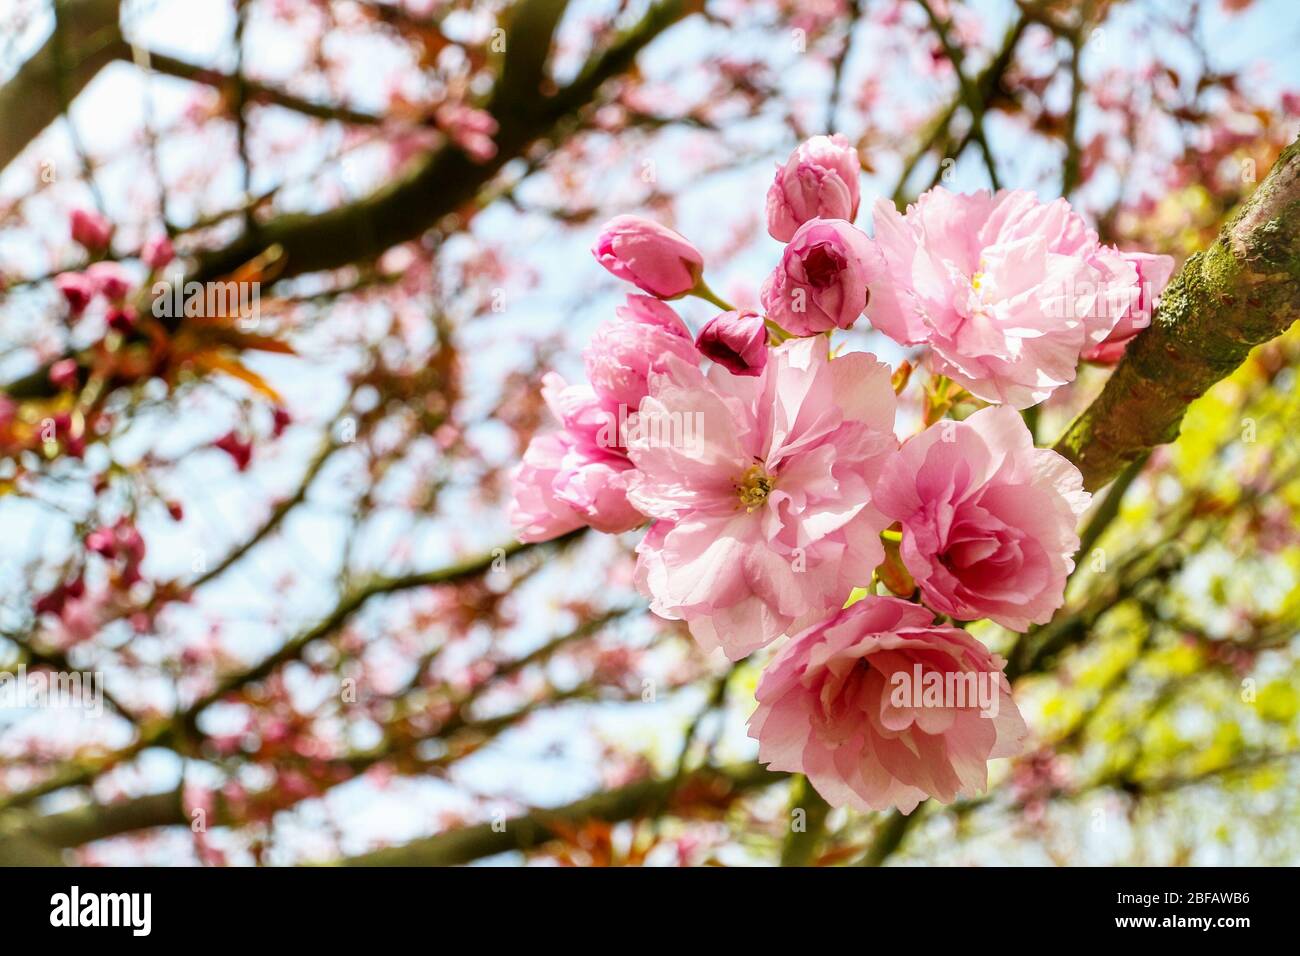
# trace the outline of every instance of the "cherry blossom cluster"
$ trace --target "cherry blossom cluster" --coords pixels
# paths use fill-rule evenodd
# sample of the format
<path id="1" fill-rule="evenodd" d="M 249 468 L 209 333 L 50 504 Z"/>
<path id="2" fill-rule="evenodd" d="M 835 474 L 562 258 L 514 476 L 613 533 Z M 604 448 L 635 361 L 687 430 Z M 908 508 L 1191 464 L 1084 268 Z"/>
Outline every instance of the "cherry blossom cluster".
<path id="1" fill-rule="evenodd" d="M 663 225 L 621 215 L 604 226 L 592 253 L 610 273 L 638 287 L 584 349 L 587 385 L 546 374 L 542 394 L 561 427 L 533 438 L 515 475 L 512 519 L 523 541 L 544 541 L 585 526 L 614 534 L 647 527 L 637 549 L 636 581 L 656 615 L 685 622 L 698 644 L 736 660 L 785 639 L 764 670 L 750 727 L 762 760 L 775 769 L 804 773 L 831 805 L 910 812 L 927 796 L 946 802 L 986 789 L 988 759 L 1021 753 L 1029 738 L 999 658 L 958 624 L 986 618 L 1017 632 L 1048 621 L 1060 606 L 1079 542 L 1075 526 L 1090 502 L 1077 467 L 1053 451 L 1037 448 L 1020 412 L 1074 379 L 1081 361 L 1112 362 L 1150 318 L 1154 300 L 1172 272 L 1172 259 L 1108 248 L 1063 198 L 1044 203 L 1025 190 L 961 195 L 936 187 L 901 214 L 885 199 L 873 206 L 874 238 L 853 225 L 860 203 L 858 156 L 840 136 L 817 136 L 800 145 L 777 173 L 766 200 L 768 230 L 785 248 L 759 294 L 762 313 L 730 307 L 703 282 L 704 257 L 688 240 Z M 935 379 L 965 389 L 975 410 L 961 419 L 940 418 L 900 442 L 895 418 L 904 377 L 869 353 L 838 348 L 830 338 L 864 317 L 897 344 L 924 348 Z M 668 302 L 691 294 L 723 310 L 693 335 Z"/>

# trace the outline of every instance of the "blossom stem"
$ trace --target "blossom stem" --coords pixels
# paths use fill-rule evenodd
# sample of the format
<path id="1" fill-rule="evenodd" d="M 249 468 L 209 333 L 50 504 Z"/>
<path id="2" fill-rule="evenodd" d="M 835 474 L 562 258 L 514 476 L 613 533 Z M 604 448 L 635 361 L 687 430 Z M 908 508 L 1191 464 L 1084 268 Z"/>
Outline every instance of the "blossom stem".
<path id="1" fill-rule="evenodd" d="M 779 344 L 787 340 L 792 337 L 789 333 L 773 320 L 765 318 L 764 322 L 769 334 L 769 340 L 774 344 Z"/>
<path id="2" fill-rule="evenodd" d="M 708 302 L 726 311 L 736 311 L 736 307 L 715 293 L 701 277 L 698 283 L 688 294 Z M 791 335 L 772 319 L 764 317 L 764 322 L 772 344 L 779 344 L 791 338 Z"/>
<path id="3" fill-rule="evenodd" d="M 719 296 L 711 289 L 702 277 L 696 285 L 688 294 L 700 298 L 713 304 L 725 311 L 735 311 L 735 307 Z"/>

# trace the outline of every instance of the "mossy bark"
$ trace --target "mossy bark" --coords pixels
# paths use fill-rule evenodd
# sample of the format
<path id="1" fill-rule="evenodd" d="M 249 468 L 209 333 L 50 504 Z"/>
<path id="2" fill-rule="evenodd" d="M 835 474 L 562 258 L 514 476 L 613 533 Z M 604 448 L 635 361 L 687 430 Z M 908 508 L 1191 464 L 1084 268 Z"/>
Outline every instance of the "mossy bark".
<path id="1" fill-rule="evenodd" d="M 1300 144 L 1298 140 L 1285 149 L 1268 175 L 1208 249 L 1189 258 L 1165 292 L 1150 327 L 1136 336 L 1098 398 L 1075 420 L 1055 448 L 1078 465 L 1090 491 L 1102 487 L 1150 448 L 1176 439 L 1187 406 L 1242 363 L 1254 347 L 1283 333 L 1300 315 Z"/>

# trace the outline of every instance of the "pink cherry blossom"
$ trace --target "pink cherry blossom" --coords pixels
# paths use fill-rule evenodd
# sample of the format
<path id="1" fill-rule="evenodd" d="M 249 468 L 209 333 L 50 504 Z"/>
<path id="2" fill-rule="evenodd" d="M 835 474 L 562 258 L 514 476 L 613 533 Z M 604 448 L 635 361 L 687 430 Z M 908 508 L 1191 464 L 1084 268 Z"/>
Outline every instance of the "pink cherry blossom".
<path id="1" fill-rule="evenodd" d="M 498 150 L 492 138 L 498 133 L 498 122 L 489 112 L 460 103 L 448 103 L 439 107 L 434 114 L 437 125 L 476 162 L 483 163 L 493 158 Z"/>
<path id="2" fill-rule="evenodd" d="M 697 363 L 699 357 L 688 329 L 672 308 L 658 299 L 643 295 L 629 295 L 625 305 L 616 309 L 616 318 L 601 325 L 593 335 L 584 351 L 584 359 L 588 379 L 599 398 L 615 412 L 621 406 L 633 414 L 647 391 L 647 376 L 654 371 L 661 370 L 668 355 L 675 355 L 688 362 Z"/>
<path id="3" fill-rule="evenodd" d="M 817 218 L 853 221 L 858 211 L 860 162 L 856 151 L 841 134 L 815 136 L 805 141 L 793 152 L 784 166 L 778 168 L 775 180 L 768 191 L 766 205 L 768 231 L 776 240 L 788 242 L 803 223 Z"/>
<path id="4" fill-rule="evenodd" d="M 142 260 L 149 269 L 155 271 L 161 269 L 171 262 L 175 256 L 173 244 L 170 238 L 165 234 L 160 234 L 147 241 L 143 247 L 140 254 Z"/>
<path id="5" fill-rule="evenodd" d="M 70 219 L 71 238 L 89 251 L 96 252 L 107 248 L 112 235 L 112 226 L 103 216 L 96 212 L 83 209 L 77 209 L 72 212 Z"/>
<path id="6" fill-rule="evenodd" d="M 936 370 L 949 376 L 981 399 L 1022 408 L 1036 404 L 1075 377 L 1081 353 L 1105 339 L 1129 305 L 1137 272 L 1129 261 L 1102 253 L 1095 234 L 1062 198 L 1045 204 L 1025 190 L 956 194 L 936 186 L 900 215 L 889 200 L 879 199 L 874 206 L 875 238 L 868 263 L 873 297 L 869 318 L 874 326 L 901 344 L 929 344 Z"/>
<path id="7" fill-rule="evenodd" d="M 1012 630 L 1025 631 L 1031 623 L 1045 624 L 1063 601 L 1064 589 L 1079 542 L 1075 524 L 1090 502 L 1078 468 L 1052 450 L 1035 448 L 1028 430 L 1015 410 L 1004 406 L 981 409 L 962 422 L 942 421 L 906 441 L 886 467 L 875 492 L 878 506 L 889 518 L 902 521 L 902 558 L 929 607 L 962 621 L 988 617 Z"/>
<path id="8" fill-rule="evenodd" d="M 55 276 L 55 286 L 62 295 L 72 315 L 77 316 L 84 312 L 96 293 L 95 283 L 83 273 L 75 272 L 66 272 Z"/>
<path id="9" fill-rule="evenodd" d="M 641 217 L 625 215 L 613 218 L 605 224 L 592 251 L 598 262 L 616 277 L 632 283 L 645 292 L 662 299 L 677 298 L 691 291 L 699 282 L 703 269 L 703 258 L 697 249 L 681 235 L 658 223 Z"/>
<path id="10" fill-rule="evenodd" d="M 744 310 L 722 312 L 703 326 L 696 339 L 696 346 L 701 354 L 737 375 L 758 376 L 765 367 L 768 357 L 768 332 L 763 318 L 756 313 Z"/>
<path id="11" fill-rule="evenodd" d="M 1137 285 L 1133 292 L 1133 298 L 1128 308 L 1123 309 L 1119 321 L 1104 341 L 1084 351 L 1083 358 L 1095 362 L 1107 364 L 1117 362 L 1133 337 L 1150 325 L 1155 303 L 1173 275 L 1175 261 L 1171 256 L 1139 252 L 1114 253 L 1133 265 L 1137 274 Z"/>
<path id="12" fill-rule="evenodd" d="M 126 296 L 133 284 L 131 273 L 117 262 L 102 261 L 91 264 L 85 271 L 85 275 L 90 279 L 98 293 L 110 300 L 119 300 Z"/>
<path id="13" fill-rule="evenodd" d="M 642 513 L 657 519 L 638 548 L 637 582 L 658 615 L 687 621 L 693 636 L 708 650 L 719 646 L 734 661 L 842 603 L 853 586 L 867 582 L 884 555 L 878 536 L 886 522 L 872 504 L 872 484 L 897 444 L 892 431 L 896 403 L 888 367 L 863 352 L 830 359 L 825 337 L 791 341 L 775 349 L 759 377 L 739 377 L 716 365 L 706 374 L 683 362 L 672 360 L 667 373 L 651 377 L 651 393 L 641 404 L 637 431 L 629 440 L 629 455 L 636 467 L 628 498 Z"/>
<path id="14" fill-rule="evenodd" d="M 627 485 L 632 476 L 632 464 L 619 446 L 619 416 L 604 407 L 589 386 L 569 385 L 556 372 L 545 375 L 543 393 L 549 408 L 563 426 L 559 431 L 534 437 L 512 479 L 513 495 L 509 517 L 521 541 L 545 541 L 585 525 L 610 533 L 627 531 L 644 523 L 644 518 L 627 500 Z"/>
<path id="15" fill-rule="evenodd" d="M 61 390 L 71 390 L 77 388 L 80 384 L 80 369 L 75 359 L 67 358 L 55 362 L 49 367 L 48 375 L 50 382 L 57 388 Z"/>
<path id="16" fill-rule="evenodd" d="M 783 328 L 797 336 L 810 336 L 836 328 L 848 329 L 857 321 L 868 302 L 868 261 L 872 246 L 866 235 L 845 220 L 815 219 L 807 222 L 798 229 L 785 249 L 781 261 L 763 285 L 761 298 L 765 311 Z"/>
<path id="17" fill-rule="evenodd" d="M 61 650 L 66 650 L 90 640 L 98 633 L 111 611 L 111 595 L 105 588 L 91 592 L 86 590 L 82 595 L 68 598 L 60 609 L 45 636 L 53 646 Z"/>
<path id="18" fill-rule="evenodd" d="M 758 706 L 749 722 L 749 735 L 759 740 L 759 759 L 775 770 L 803 773 L 829 804 L 869 811 L 895 807 L 908 814 L 927 796 L 945 803 L 982 793 L 987 787 L 987 760 L 1020 754 L 1029 735 L 1002 670 L 1005 663 L 962 629 L 934 625 L 930 611 L 898 598 L 869 596 L 795 635 L 763 672 L 756 694 Z"/>

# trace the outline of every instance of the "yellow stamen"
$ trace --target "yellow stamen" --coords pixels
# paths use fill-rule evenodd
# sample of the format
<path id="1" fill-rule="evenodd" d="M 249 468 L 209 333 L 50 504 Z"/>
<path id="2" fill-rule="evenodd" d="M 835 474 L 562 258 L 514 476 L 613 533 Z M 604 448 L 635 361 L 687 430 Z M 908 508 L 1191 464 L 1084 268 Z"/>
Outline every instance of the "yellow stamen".
<path id="1" fill-rule="evenodd" d="M 738 495 L 741 502 L 749 513 L 762 506 L 775 485 L 775 477 L 765 472 L 761 465 L 754 464 L 745 474 L 737 486 Z"/>

